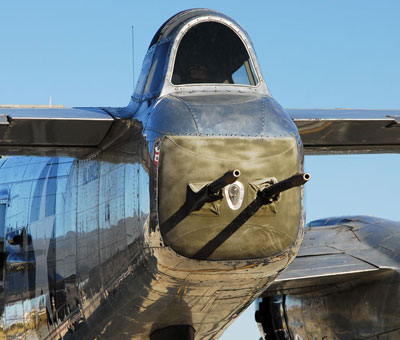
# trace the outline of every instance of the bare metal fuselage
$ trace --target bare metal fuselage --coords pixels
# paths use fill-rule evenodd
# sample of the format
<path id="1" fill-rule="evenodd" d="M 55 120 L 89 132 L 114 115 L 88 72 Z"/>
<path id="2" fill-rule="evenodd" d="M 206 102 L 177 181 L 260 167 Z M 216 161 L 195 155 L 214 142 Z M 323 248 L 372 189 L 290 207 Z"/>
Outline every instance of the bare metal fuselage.
<path id="1" fill-rule="evenodd" d="M 252 198 L 248 191 L 251 183 L 264 178 L 284 178 L 302 168 L 302 154 L 296 127 L 270 97 L 243 95 L 200 95 L 185 97 L 169 97 L 142 103 L 133 119 L 121 119 L 124 130 L 112 146 L 98 155 L 82 160 L 72 158 L 15 156 L 3 158 L 0 164 L 0 185 L 3 193 L 5 249 L 6 263 L 3 280 L 2 337 L 52 338 L 65 337 L 117 339 L 124 338 L 146 339 L 155 330 L 172 325 L 192 325 L 199 340 L 216 338 L 254 299 L 266 286 L 295 257 L 302 234 L 302 193 L 299 189 L 283 194 L 273 211 L 266 208 L 239 229 L 238 234 L 230 238 L 207 259 L 195 260 L 190 257 L 229 222 L 236 213 L 229 208 L 223 196 L 219 203 L 219 212 L 215 214 L 209 206 L 189 216 L 164 236 L 159 223 L 183 203 L 187 184 L 209 182 L 236 165 L 241 171 L 246 193 L 241 211 Z M 16 235 L 22 235 L 23 241 L 18 245 L 9 240 Z M 196 109 L 196 122 L 191 116 Z"/>
<path id="2" fill-rule="evenodd" d="M 25 109 L 3 109 L 0 118 L 1 151 L 13 156 L 2 159 L 0 165 L 0 227 L 4 240 L 2 336 L 7 338 L 124 339 L 217 339 L 223 331 L 268 285 L 296 256 L 303 236 L 304 222 L 302 188 L 294 188 L 275 196 L 239 224 L 236 219 L 265 188 L 303 170 L 303 148 L 298 131 L 292 120 L 270 96 L 249 38 L 242 28 L 229 17 L 212 10 L 195 9 L 182 12 L 169 19 L 154 36 L 144 61 L 137 87 L 129 105 L 123 108 Z M 194 209 L 186 209 L 190 191 L 194 196 L 229 170 L 238 169 L 241 174 L 238 180 L 219 190 Z"/>

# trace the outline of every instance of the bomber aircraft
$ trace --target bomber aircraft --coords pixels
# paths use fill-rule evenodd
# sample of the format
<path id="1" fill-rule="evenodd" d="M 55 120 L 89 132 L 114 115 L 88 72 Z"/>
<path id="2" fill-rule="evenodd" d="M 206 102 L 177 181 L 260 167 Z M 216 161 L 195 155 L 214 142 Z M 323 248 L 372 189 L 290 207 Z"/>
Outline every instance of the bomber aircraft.
<path id="1" fill-rule="evenodd" d="M 193 9 L 177 13 L 161 26 L 150 43 L 136 88 L 127 107 L 47 108 L 1 107 L 0 113 L 0 188 L 1 279 L 0 284 L 0 339 L 218 339 L 226 328 L 257 298 L 256 319 L 264 339 L 398 339 L 400 334 L 399 304 L 400 224 L 395 222 L 364 216 L 349 216 L 313 221 L 305 228 L 303 185 L 311 178 L 303 169 L 304 154 L 361 153 L 398 152 L 400 148 L 399 112 L 394 110 L 285 110 L 272 98 L 261 72 L 250 38 L 239 24 L 224 14 L 208 9 Z"/>

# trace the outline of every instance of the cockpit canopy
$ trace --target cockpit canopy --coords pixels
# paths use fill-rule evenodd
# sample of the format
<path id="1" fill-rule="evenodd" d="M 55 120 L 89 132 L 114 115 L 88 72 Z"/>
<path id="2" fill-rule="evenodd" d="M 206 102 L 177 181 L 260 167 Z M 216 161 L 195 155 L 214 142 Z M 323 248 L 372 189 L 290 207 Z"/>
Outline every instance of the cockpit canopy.
<path id="1" fill-rule="evenodd" d="M 257 85 L 257 81 L 252 66 L 248 52 L 237 34 L 225 25 L 215 22 L 205 22 L 192 27 L 183 37 L 179 45 L 174 65 L 171 83 L 175 85 L 205 83 L 228 84 Z"/>
<path id="2" fill-rule="evenodd" d="M 142 70 L 133 99 L 139 101 L 165 95 L 169 93 L 191 91 L 215 91 L 216 85 L 221 90 L 248 92 L 257 92 L 262 94 L 270 95 L 262 76 L 249 38 L 246 33 L 238 24 L 228 17 L 216 11 L 204 9 L 194 9 L 179 13 L 171 18 L 158 30 L 151 43 L 143 63 Z M 232 85 L 236 86 L 236 90 L 232 89 Z"/>

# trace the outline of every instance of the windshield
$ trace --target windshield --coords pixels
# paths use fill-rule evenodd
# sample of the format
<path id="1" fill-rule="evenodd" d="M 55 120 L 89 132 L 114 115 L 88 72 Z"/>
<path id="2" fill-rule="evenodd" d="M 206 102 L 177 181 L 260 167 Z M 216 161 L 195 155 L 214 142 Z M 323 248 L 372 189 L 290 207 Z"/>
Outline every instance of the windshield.
<path id="1" fill-rule="evenodd" d="M 174 67 L 173 75 L 171 80 L 174 85 L 206 83 L 229 84 L 256 85 L 257 81 L 251 63 L 249 55 L 243 43 L 236 33 L 226 26 L 222 24 L 214 22 L 207 22 L 198 24 L 189 30 L 182 39 L 178 49 Z"/>

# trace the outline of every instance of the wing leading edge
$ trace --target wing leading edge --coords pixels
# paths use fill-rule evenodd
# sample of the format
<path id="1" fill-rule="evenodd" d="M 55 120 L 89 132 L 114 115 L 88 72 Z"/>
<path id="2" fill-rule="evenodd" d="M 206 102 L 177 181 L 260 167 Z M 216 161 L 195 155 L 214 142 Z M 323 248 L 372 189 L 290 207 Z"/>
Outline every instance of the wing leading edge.
<path id="1" fill-rule="evenodd" d="M 292 118 L 299 130 L 304 146 L 305 154 L 340 154 L 363 153 L 400 153 L 400 110 L 368 110 L 346 109 L 284 109 Z"/>

